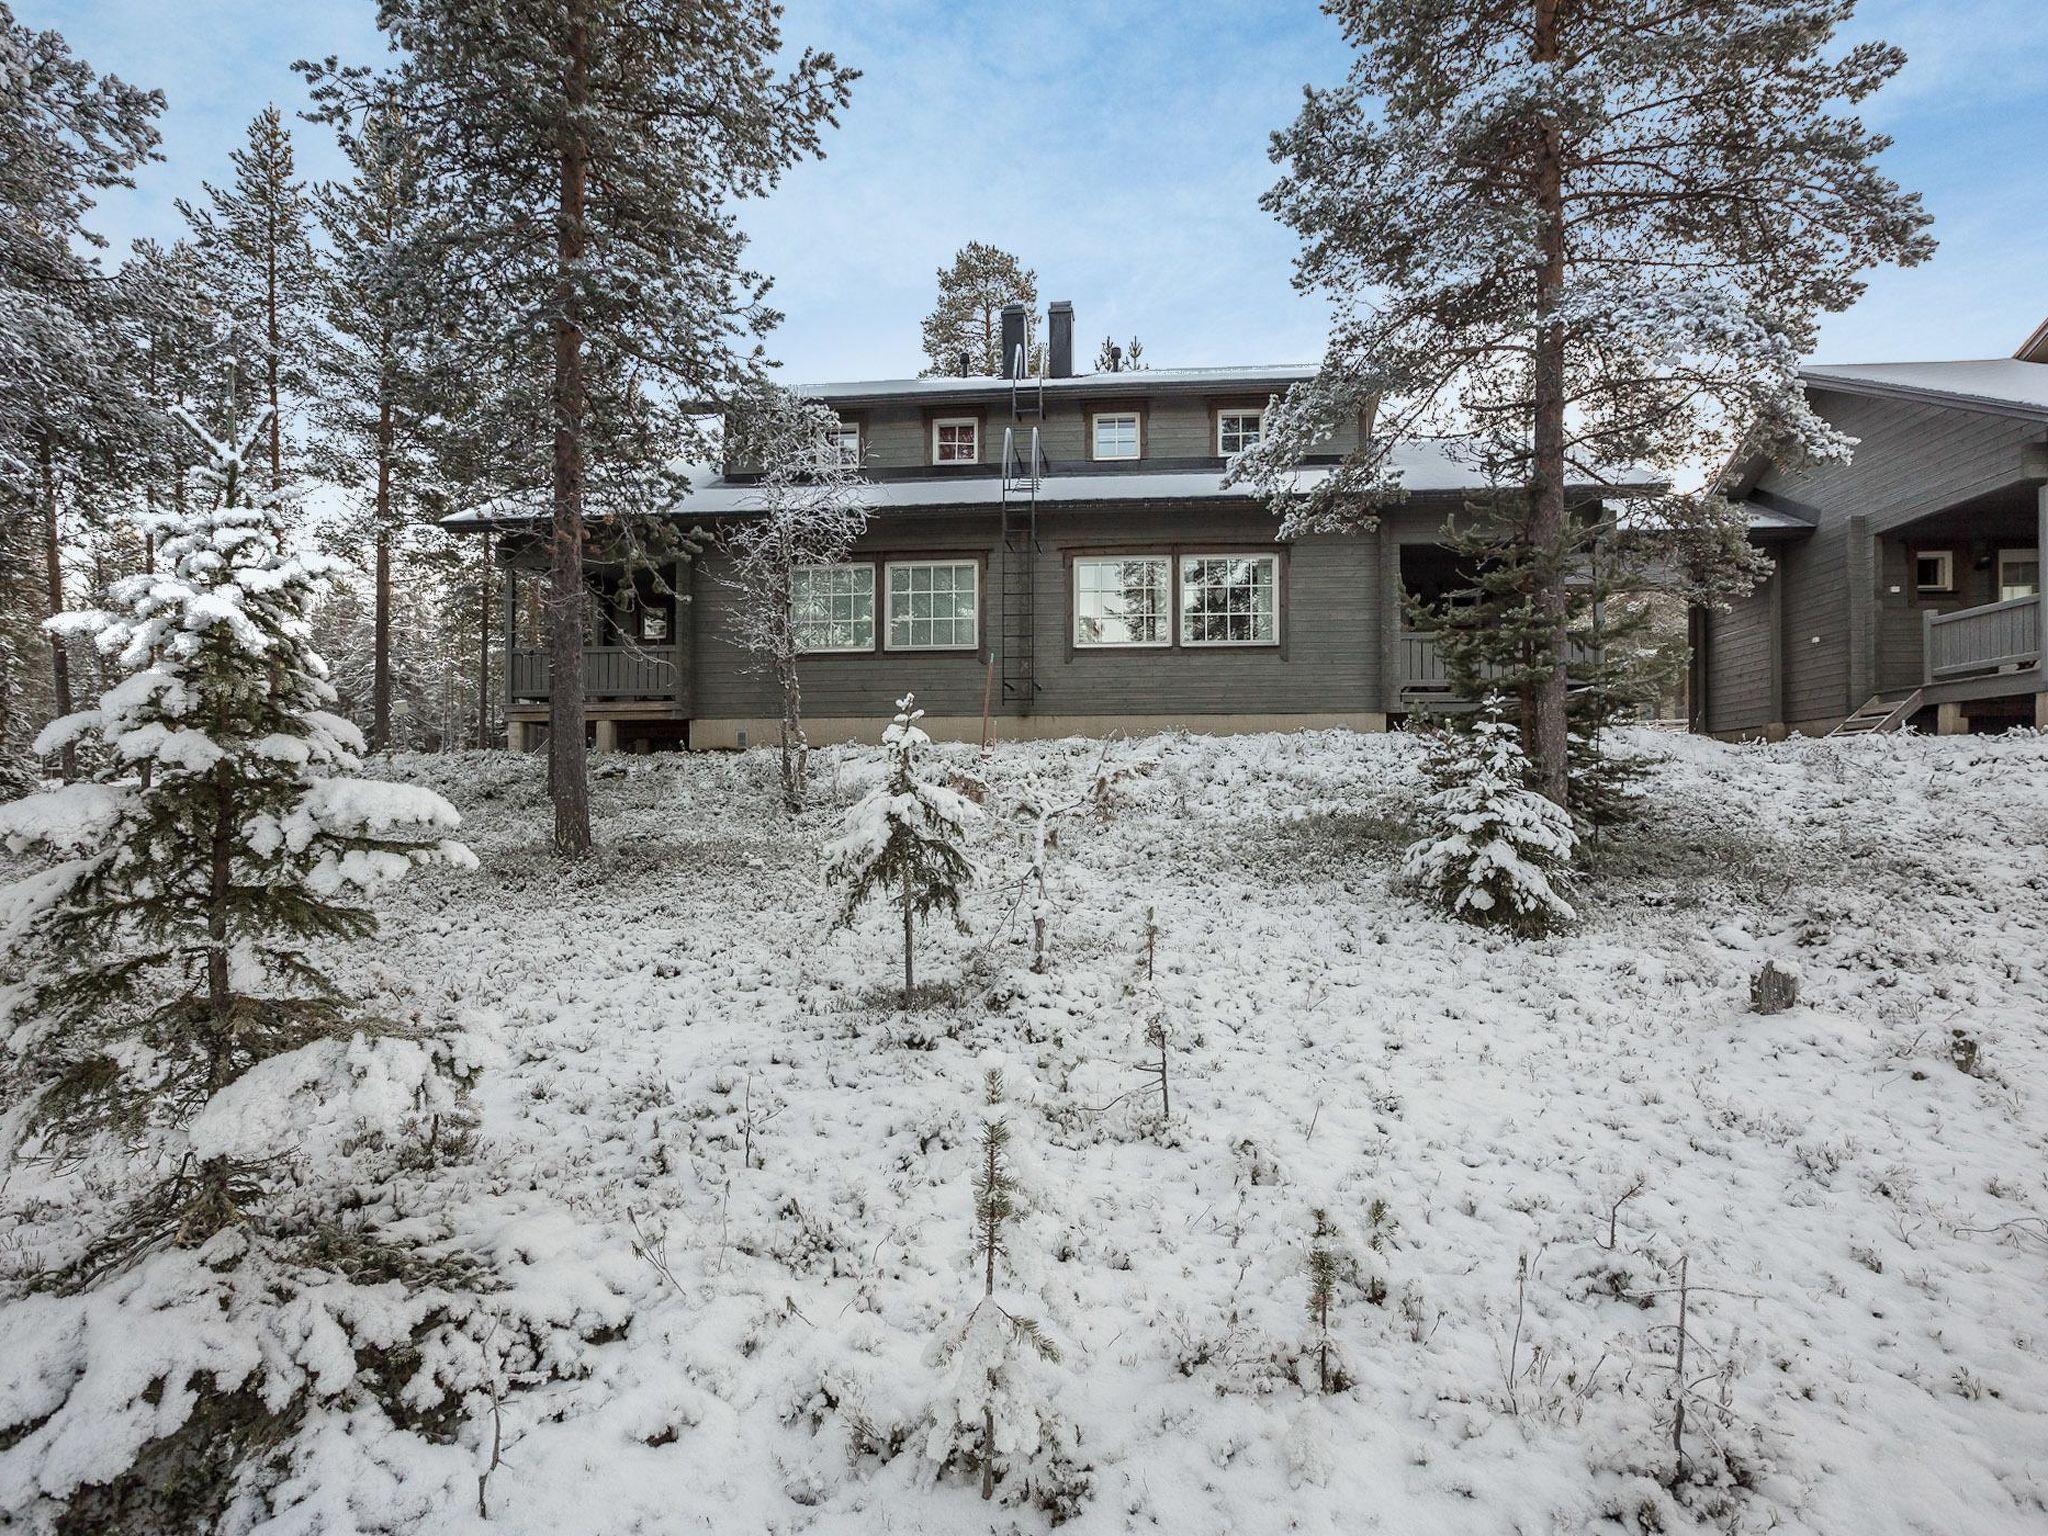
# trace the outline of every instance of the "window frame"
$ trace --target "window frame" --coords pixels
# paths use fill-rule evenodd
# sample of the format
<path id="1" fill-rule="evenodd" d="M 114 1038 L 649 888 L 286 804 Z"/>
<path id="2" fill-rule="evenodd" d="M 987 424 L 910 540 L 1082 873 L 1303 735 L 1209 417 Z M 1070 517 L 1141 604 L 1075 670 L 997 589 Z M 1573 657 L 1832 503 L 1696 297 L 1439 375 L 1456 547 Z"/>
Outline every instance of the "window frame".
<path id="1" fill-rule="evenodd" d="M 1915 591 L 1920 594 L 1937 595 L 1953 594 L 1956 590 L 1954 565 L 1955 557 L 1953 550 L 1915 550 L 1913 554 Z M 1938 583 L 1930 584 L 1921 580 L 1920 563 L 1929 560 L 1938 562 L 1939 578 Z"/>
<path id="2" fill-rule="evenodd" d="M 1116 463 L 1134 462 L 1143 459 L 1145 450 L 1144 412 L 1134 408 L 1091 411 L 1089 419 L 1089 441 L 1091 462 Z M 1101 452 L 1100 430 L 1103 422 L 1124 420 L 1131 421 L 1132 452 L 1125 454 L 1105 454 Z"/>
<path id="3" fill-rule="evenodd" d="M 1177 645 L 1177 557 L 1169 550 L 1148 549 L 1124 551 L 1075 551 L 1069 557 L 1069 647 L 1076 652 L 1146 650 L 1172 650 Z M 1164 567 L 1165 608 L 1161 615 L 1161 637 L 1155 640 L 1093 641 L 1081 639 L 1080 571 L 1084 564 L 1104 565 L 1138 560 L 1155 561 Z"/>
<path id="4" fill-rule="evenodd" d="M 1230 406 L 1217 408 L 1214 414 L 1214 441 L 1217 456 L 1227 459 L 1251 445 L 1243 445 L 1237 450 L 1228 450 L 1223 446 L 1224 422 L 1226 418 L 1251 416 L 1256 418 L 1258 423 L 1258 435 L 1254 442 L 1262 442 L 1264 434 L 1264 419 L 1267 413 L 1267 407 L 1263 405 L 1253 406 Z"/>
<path id="5" fill-rule="evenodd" d="M 827 435 L 827 450 L 835 454 L 835 461 L 838 466 L 858 468 L 864 460 L 865 450 L 865 434 L 859 421 L 840 419 Z M 849 458 L 844 440 L 850 434 L 852 438 L 852 452 Z"/>
<path id="6" fill-rule="evenodd" d="M 2036 573 L 2033 593 L 2018 596 L 2040 595 L 2042 585 L 2041 578 L 2041 550 L 2031 547 L 1999 548 L 1995 556 L 1994 571 L 1999 601 L 2017 600 L 2005 597 L 2007 583 L 2005 573 L 2008 563 L 2023 564 L 2034 564 Z"/>
<path id="7" fill-rule="evenodd" d="M 1277 650 L 1282 646 L 1284 607 L 1282 599 L 1283 573 L 1280 555 L 1277 551 L 1244 551 L 1189 549 L 1177 553 L 1174 571 L 1174 625 L 1176 645 L 1183 649 L 1207 651 L 1223 649 Z M 1185 595 L 1187 588 L 1186 565 L 1195 561 L 1220 559 L 1264 561 L 1270 565 L 1272 572 L 1272 635 L 1270 639 L 1232 639 L 1214 640 L 1192 639 L 1187 636 Z"/>
<path id="8" fill-rule="evenodd" d="M 929 437 L 930 463 L 935 466 L 970 464 L 980 464 L 983 460 L 981 434 L 982 422 L 980 416 L 936 416 L 931 419 Z M 971 456 L 967 458 L 942 458 L 940 454 L 940 432 L 943 427 L 967 427 L 971 434 Z"/>
<path id="9" fill-rule="evenodd" d="M 880 620 L 877 602 L 879 588 L 876 574 L 878 565 L 872 560 L 849 560 L 830 564 L 802 563 L 792 569 L 797 573 L 831 572 L 840 570 L 865 571 L 868 576 L 871 633 L 866 644 L 840 647 L 814 647 L 796 643 L 795 653 L 798 657 L 817 657 L 871 655 L 877 651 L 880 635 Z"/>
<path id="10" fill-rule="evenodd" d="M 877 637 L 880 650 L 888 654 L 978 654 L 983 648 L 985 613 L 984 559 L 977 553 L 900 556 L 880 561 L 882 576 L 877 592 Z M 913 643 L 896 644 L 892 635 L 893 622 L 889 602 L 893 573 L 899 569 L 939 566 L 966 567 L 972 572 L 974 602 L 972 635 L 968 643 L 918 645 Z"/>

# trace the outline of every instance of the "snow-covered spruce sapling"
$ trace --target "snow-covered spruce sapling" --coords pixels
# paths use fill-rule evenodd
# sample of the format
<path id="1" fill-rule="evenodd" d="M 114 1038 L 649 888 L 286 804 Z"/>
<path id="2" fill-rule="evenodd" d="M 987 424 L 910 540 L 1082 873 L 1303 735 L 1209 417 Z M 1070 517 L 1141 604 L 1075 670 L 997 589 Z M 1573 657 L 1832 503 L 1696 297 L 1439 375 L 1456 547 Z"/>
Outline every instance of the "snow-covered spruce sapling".
<path id="1" fill-rule="evenodd" d="M 1112 761 L 1113 741 L 1105 742 L 1085 786 L 1073 793 L 1062 793 L 1036 775 L 1028 781 L 1019 798 L 1017 813 L 1024 820 L 1027 862 L 1024 886 L 1032 929 L 1032 972 L 1043 975 L 1049 964 L 1050 925 L 1053 909 L 1050 880 L 1051 851 L 1058 845 L 1059 826 L 1092 810 L 1098 820 L 1108 820 L 1116 785 L 1150 768 L 1148 760 Z"/>
<path id="2" fill-rule="evenodd" d="M 924 1452 L 935 1467 L 979 1463 L 981 1498 L 993 1498 L 999 1458 L 1009 1467 L 1022 1467 L 1048 1449 L 1059 1451 L 1059 1426 L 1032 1372 L 1037 1361 L 1058 1362 L 1059 1350 L 1030 1317 L 997 1292 L 998 1263 L 1008 1260 L 1010 1228 L 1020 1213 L 1022 1194 L 1014 1170 L 1015 1105 L 1007 1098 L 1004 1060 L 992 1052 L 980 1061 L 979 1130 L 975 1145 L 973 1254 L 982 1293 L 957 1331 L 940 1345 L 939 1358 L 951 1366 L 951 1383 L 937 1410 Z"/>
<path id="3" fill-rule="evenodd" d="M 959 915 L 960 898 L 977 876 L 965 846 L 967 827 L 979 814 L 978 808 L 957 790 L 921 777 L 919 754 L 931 739 L 916 723 L 924 712 L 914 709 L 914 695 L 905 695 L 882 739 L 888 762 L 883 782 L 848 809 L 841 836 L 826 847 L 827 880 L 843 890 L 839 926 L 850 926 L 863 905 L 872 898 L 896 899 L 901 909 L 903 948 L 903 1007 L 910 1008 L 914 991 L 915 921 L 936 910 L 945 910 L 965 930 Z"/>
<path id="4" fill-rule="evenodd" d="M 84 1285 L 167 1244 L 197 1248 L 227 1229 L 258 1224 L 267 1190 L 285 1178 L 289 1143 L 251 1148 L 239 1116 L 209 1112 L 250 1072 L 316 1043 L 399 1031 L 354 1017 L 305 947 L 309 941 L 363 938 L 377 925 L 358 897 L 429 862 L 474 867 L 467 848 L 443 838 L 460 820 L 447 801 L 425 789 L 355 780 L 361 736 L 333 713 L 325 665 L 308 643 L 308 611 L 323 587 L 324 559 L 288 553 L 274 495 L 253 488 L 250 466 L 269 421 L 261 413 L 242 436 L 216 441 L 190 416 L 180 417 L 203 449 L 195 508 L 149 519 L 160 541 L 157 571 L 114 582 L 106 610 L 68 614 L 52 625 L 91 638 L 123 676 L 92 710 L 52 722 L 38 743 L 45 752 L 93 736 L 105 748 L 98 778 L 0 807 L 0 836 L 11 849 L 46 848 L 53 860 L 0 897 L 14 915 L 9 948 L 32 982 L 30 1021 L 12 1036 L 12 1070 L 36 1092 L 28 1133 L 50 1151 L 113 1156 L 132 1195 L 73 1259 L 69 1280 Z"/>
<path id="5" fill-rule="evenodd" d="M 1335 1245 L 1337 1234 L 1326 1209 L 1318 1207 L 1311 1211 L 1312 1231 L 1305 1265 L 1309 1284 L 1308 1313 L 1315 1332 L 1319 1390 L 1326 1395 L 1331 1389 L 1331 1313 L 1335 1303 L 1340 1264 L 1339 1254 Z"/>
<path id="6" fill-rule="evenodd" d="M 1425 773 L 1429 788 L 1423 804 L 1422 836 L 1406 849 L 1401 872 L 1443 912 L 1469 924 L 1502 926 L 1523 937 L 1539 936 L 1576 914 L 1566 897 L 1577 840 L 1571 817 L 1563 808 L 1527 786 L 1530 768 L 1515 727 L 1501 718 L 1498 701 L 1490 701 L 1467 729 L 1440 726 L 1431 735 Z"/>

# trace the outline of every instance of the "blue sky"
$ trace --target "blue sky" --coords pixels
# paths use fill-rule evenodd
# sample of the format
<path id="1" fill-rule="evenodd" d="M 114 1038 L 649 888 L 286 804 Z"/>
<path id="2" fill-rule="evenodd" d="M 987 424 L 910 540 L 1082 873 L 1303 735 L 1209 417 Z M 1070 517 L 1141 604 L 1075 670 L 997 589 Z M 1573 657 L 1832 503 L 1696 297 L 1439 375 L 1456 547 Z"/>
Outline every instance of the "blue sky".
<path id="1" fill-rule="evenodd" d="M 1157 366 L 1312 360 L 1318 350 L 1322 311 L 1290 289 L 1291 239 L 1256 206 L 1271 178 L 1266 135 L 1293 115 L 1302 84 L 1334 81 L 1345 65 L 1336 28 L 1306 0 L 1047 0 L 1025 5 L 969 0 L 790 0 L 786 24 L 792 41 L 831 48 L 865 73 L 825 162 L 802 167 L 744 217 L 788 321 L 770 343 L 793 381 L 908 374 L 918 367 L 917 322 L 930 303 L 934 270 L 969 238 L 1008 247 L 1038 271 L 1041 299 L 1072 298 L 1085 357 L 1105 333 L 1139 336 Z M 1880 272 L 1856 309 L 1827 323 L 1819 355 L 1829 362 L 2007 355 L 2048 312 L 2048 215 L 2039 171 L 2048 115 L 2048 0 L 1864 0 L 1853 30 L 1902 43 L 1912 62 L 1865 115 L 1899 141 L 1886 160 L 1893 176 L 1926 196 L 1943 249 L 1915 272 Z M 179 232 L 174 201 L 223 176 L 248 119 L 269 100 L 296 111 L 305 98 L 289 62 L 303 55 L 379 56 L 373 0 L 12 0 L 24 23 L 58 28 L 93 65 L 166 92 L 164 163 L 146 168 L 137 191 L 108 197 L 96 223 L 115 240 Z M 322 129 L 299 125 L 302 165 L 317 176 L 337 168 Z"/>

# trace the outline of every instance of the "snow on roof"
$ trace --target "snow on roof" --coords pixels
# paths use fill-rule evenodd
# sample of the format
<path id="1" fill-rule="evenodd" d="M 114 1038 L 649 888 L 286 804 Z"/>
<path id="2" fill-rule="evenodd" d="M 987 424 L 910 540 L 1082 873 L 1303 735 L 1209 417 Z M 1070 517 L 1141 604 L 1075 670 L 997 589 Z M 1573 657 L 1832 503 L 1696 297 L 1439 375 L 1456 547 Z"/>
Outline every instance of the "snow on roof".
<path id="1" fill-rule="evenodd" d="M 1833 385 L 1857 392 L 1904 395 L 1938 400 L 1968 407 L 1999 409 L 2048 416 L 2048 364 L 2006 358 L 1981 360 L 1809 366 L 1801 372 L 1808 384 L 1821 387 Z"/>
<path id="2" fill-rule="evenodd" d="M 1110 389 L 1147 392 L 1163 387 L 1189 386 L 1275 388 L 1314 377 L 1317 370 L 1313 364 L 1157 369 L 1044 378 L 1042 384 L 1049 393 Z M 917 378 L 827 382 L 791 386 L 795 393 L 823 401 L 889 396 L 921 397 L 935 395 L 991 393 L 1010 390 L 1013 380 L 998 376 L 938 376 Z M 1019 381 L 1022 388 L 1035 389 L 1041 381 L 1030 379 Z"/>
<path id="3" fill-rule="evenodd" d="M 1040 480 L 1035 498 L 1041 506 L 1216 500 L 1256 501 L 1260 493 L 1249 485 L 1224 485 L 1221 467 L 1163 472 L 1050 473 Z M 866 488 L 870 512 L 920 509 L 994 507 L 1003 501 L 1001 476 L 990 474 L 873 481 Z M 1396 449 L 1390 461 L 1408 492 L 1447 493 L 1484 491 L 1494 484 L 1482 469 L 1442 443 L 1411 443 Z M 754 483 L 725 481 L 712 467 L 696 466 L 688 471 L 692 487 L 671 511 L 678 518 L 741 515 L 761 511 L 760 491 Z M 443 518 L 444 527 L 458 528 L 543 519 L 548 513 L 540 503 L 513 505 L 497 503 Z M 1665 483 L 1650 471 L 1630 468 L 1616 472 L 1609 483 L 1619 492 L 1653 489 Z M 1304 491 L 1329 478 L 1331 467 L 1312 465 L 1295 472 L 1294 486 Z"/>

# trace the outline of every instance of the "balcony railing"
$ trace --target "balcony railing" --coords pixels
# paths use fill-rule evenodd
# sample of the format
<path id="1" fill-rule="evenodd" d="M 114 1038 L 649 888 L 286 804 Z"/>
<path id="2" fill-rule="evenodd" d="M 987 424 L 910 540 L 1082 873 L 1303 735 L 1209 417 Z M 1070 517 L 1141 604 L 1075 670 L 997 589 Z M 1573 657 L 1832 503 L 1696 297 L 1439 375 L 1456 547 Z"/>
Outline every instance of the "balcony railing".
<path id="1" fill-rule="evenodd" d="M 1947 613 L 1923 610 L 1924 682 L 1928 684 L 1978 674 L 1993 674 L 2037 664 L 2041 657 L 2040 624 L 2041 597 L 2034 594 Z"/>
<path id="2" fill-rule="evenodd" d="M 632 699 L 669 700 L 677 695 L 678 673 L 671 652 L 634 647 L 586 647 L 583 653 L 585 696 L 595 700 Z M 512 652 L 511 691 L 515 699 L 546 699 L 550 692 L 550 656 L 546 650 L 520 649 Z"/>

